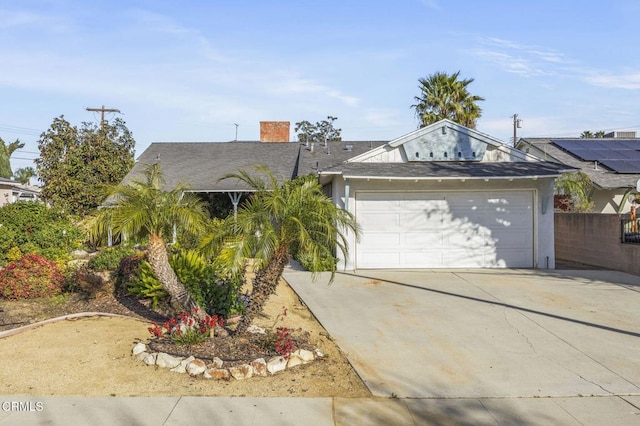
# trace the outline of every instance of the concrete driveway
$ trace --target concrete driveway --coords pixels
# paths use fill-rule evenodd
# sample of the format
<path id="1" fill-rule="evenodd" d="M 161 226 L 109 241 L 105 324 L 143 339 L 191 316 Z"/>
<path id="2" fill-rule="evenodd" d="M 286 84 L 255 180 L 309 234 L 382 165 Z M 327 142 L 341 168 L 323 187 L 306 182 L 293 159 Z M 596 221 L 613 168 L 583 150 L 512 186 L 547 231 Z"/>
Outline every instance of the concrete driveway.
<path id="1" fill-rule="evenodd" d="M 359 271 L 357 275 L 338 273 L 334 283 L 328 286 L 328 274 L 321 274 L 314 283 L 309 273 L 288 268 L 284 277 L 344 351 L 357 371 L 375 396 L 410 398 L 507 398 L 573 397 L 622 395 L 629 404 L 640 404 L 640 277 L 612 271 L 469 270 L 405 271 Z"/>

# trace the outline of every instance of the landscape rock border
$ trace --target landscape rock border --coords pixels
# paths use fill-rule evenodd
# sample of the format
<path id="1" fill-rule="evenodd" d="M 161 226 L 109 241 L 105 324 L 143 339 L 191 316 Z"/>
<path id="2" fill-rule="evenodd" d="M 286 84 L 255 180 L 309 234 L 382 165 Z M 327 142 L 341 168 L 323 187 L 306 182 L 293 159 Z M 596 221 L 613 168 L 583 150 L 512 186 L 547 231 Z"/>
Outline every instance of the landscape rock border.
<path id="1" fill-rule="evenodd" d="M 262 358 L 258 358 L 250 362 L 228 367 L 224 367 L 224 361 L 219 358 L 214 357 L 212 362 L 207 364 L 202 360 L 191 356 L 184 358 L 175 356 L 161 352 L 149 352 L 147 343 L 137 342 L 132 349 L 132 355 L 146 365 L 166 368 L 175 373 L 187 374 L 192 377 L 200 377 L 208 379 L 224 380 L 228 381 L 232 378 L 236 380 L 244 380 L 256 376 L 266 377 L 297 366 L 309 363 L 324 356 L 322 352 L 318 350 L 311 351 L 303 349 L 294 350 L 288 357 L 280 356 L 275 356 L 266 360 Z"/>

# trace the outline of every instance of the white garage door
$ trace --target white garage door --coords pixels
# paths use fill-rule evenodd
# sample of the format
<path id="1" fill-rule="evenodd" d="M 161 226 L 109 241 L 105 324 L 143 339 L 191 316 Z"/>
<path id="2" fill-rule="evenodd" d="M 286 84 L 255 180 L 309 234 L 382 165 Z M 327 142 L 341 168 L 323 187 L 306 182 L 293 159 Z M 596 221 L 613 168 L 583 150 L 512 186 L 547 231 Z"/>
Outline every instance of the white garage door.
<path id="1" fill-rule="evenodd" d="M 429 192 L 356 192 L 356 218 L 362 229 L 362 236 L 356 247 L 356 265 L 358 269 L 375 268 L 442 268 L 533 267 L 533 191 L 528 191 L 490 192 L 457 192 L 451 193 Z"/>

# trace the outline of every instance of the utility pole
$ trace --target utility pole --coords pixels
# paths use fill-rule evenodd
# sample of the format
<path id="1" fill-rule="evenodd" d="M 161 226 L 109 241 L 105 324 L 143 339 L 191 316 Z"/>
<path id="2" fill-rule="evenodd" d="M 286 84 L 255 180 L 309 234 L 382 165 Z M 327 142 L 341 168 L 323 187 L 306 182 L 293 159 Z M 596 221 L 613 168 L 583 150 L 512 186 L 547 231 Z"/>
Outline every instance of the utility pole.
<path id="1" fill-rule="evenodd" d="M 101 129 L 104 129 L 105 121 L 105 112 L 114 113 L 120 113 L 120 109 L 106 108 L 103 104 L 101 108 L 86 108 L 87 111 L 96 112 L 101 112 Z"/>
<path id="2" fill-rule="evenodd" d="M 522 120 L 518 118 L 518 114 L 515 114 L 512 116 L 513 120 L 513 146 L 515 147 L 517 140 L 517 128 L 521 128 L 521 124 Z"/>

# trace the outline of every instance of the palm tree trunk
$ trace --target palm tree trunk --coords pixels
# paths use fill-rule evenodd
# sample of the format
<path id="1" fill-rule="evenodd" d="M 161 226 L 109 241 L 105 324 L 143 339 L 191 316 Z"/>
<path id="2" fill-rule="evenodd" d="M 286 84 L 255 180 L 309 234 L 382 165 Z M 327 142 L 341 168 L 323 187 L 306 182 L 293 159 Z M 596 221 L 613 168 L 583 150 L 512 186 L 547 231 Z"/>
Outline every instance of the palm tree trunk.
<path id="1" fill-rule="evenodd" d="M 269 297 L 275 292 L 285 267 L 289 261 L 288 249 L 286 248 L 279 248 L 274 255 L 269 261 L 265 268 L 257 272 L 253 281 L 253 285 L 250 302 L 246 309 L 244 314 L 235 331 L 236 335 L 244 334 L 253 321 L 263 310 L 265 304 Z"/>
<path id="2" fill-rule="evenodd" d="M 164 241 L 160 235 L 151 234 L 149 237 L 148 252 L 148 261 L 151 266 L 155 276 L 170 296 L 172 301 L 177 303 L 187 311 L 192 312 L 197 309 L 199 313 L 204 314 L 201 308 L 189 294 L 184 284 L 180 282 L 169 262 L 168 252 Z"/>

